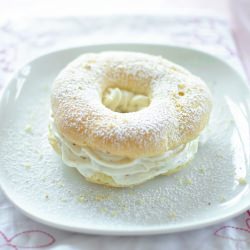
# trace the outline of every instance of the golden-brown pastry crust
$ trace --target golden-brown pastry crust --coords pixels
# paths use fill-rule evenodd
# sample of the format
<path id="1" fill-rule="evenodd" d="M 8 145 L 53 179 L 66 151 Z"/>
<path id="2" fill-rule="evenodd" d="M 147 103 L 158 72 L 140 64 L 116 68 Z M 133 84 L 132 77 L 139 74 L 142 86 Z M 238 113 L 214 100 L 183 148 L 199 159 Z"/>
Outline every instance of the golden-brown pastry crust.
<path id="1" fill-rule="evenodd" d="M 211 98 L 208 88 L 200 79 L 181 67 L 160 57 L 134 52 L 105 52 L 96 54 L 85 54 L 76 59 L 63 70 L 56 79 L 53 85 L 51 98 L 52 108 L 55 124 L 59 132 L 68 140 L 80 146 L 84 146 L 114 155 L 134 158 L 158 155 L 184 144 L 197 137 L 207 124 L 211 109 Z M 115 112 L 105 107 L 102 103 L 102 94 L 108 87 L 116 87 L 149 96 L 151 101 L 149 106 L 137 112 L 125 113 Z"/>

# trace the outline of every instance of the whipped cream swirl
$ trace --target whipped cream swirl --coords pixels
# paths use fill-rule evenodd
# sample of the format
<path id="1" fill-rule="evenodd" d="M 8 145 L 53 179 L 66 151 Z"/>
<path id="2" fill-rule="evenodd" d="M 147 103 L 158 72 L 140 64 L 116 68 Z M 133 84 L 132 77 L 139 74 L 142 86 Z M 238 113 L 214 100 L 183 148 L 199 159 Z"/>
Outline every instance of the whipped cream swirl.
<path id="1" fill-rule="evenodd" d="M 150 102 L 150 101 L 149 97 L 145 96 L 146 95 L 135 94 L 132 92 L 125 90 L 124 90 L 117 88 L 109 88 L 104 92 L 103 97 L 103 104 L 110 109 L 114 111 L 123 113 L 128 112 L 135 112 L 140 110 L 148 106 Z"/>
<path id="2" fill-rule="evenodd" d="M 67 166 L 74 167 L 84 176 L 90 178 L 96 173 L 103 173 L 113 178 L 116 183 L 123 186 L 127 186 L 139 184 L 156 176 L 167 173 L 168 171 L 173 170 L 180 166 L 184 165 L 192 159 L 198 148 L 198 138 L 184 145 L 182 145 L 161 155 L 150 157 L 144 157 L 136 159 L 131 159 L 124 157 L 111 155 L 97 150 L 93 150 L 87 147 L 81 147 L 73 144 L 60 135 L 55 126 L 53 118 L 50 123 L 50 132 L 56 139 L 61 149 L 62 159 Z"/>

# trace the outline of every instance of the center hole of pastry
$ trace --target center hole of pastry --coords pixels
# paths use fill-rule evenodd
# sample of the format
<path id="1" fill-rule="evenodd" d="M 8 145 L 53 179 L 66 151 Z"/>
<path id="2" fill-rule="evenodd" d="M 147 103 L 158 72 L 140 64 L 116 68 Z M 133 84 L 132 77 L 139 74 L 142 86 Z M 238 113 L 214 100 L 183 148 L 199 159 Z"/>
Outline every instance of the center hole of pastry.
<path id="1" fill-rule="evenodd" d="M 150 105 L 150 99 L 147 95 L 137 94 L 127 90 L 125 90 L 118 88 L 107 88 L 104 92 L 102 98 L 102 102 L 105 106 L 113 111 L 122 113 L 135 112 L 140 110 Z"/>

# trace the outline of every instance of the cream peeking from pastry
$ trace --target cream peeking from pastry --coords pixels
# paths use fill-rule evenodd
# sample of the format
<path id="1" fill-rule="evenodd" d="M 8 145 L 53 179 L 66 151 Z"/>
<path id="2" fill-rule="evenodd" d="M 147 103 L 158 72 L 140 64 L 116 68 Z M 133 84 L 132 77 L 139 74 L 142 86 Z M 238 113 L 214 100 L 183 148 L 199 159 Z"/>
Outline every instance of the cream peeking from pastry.
<path id="1" fill-rule="evenodd" d="M 51 96 L 51 116 L 49 128 L 49 140 L 54 149 L 61 155 L 63 161 L 67 166 L 74 167 L 89 181 L 115 187 L 123 187 L 137 185 L 162 174 L 168 175 L 177 171 L 187 164 L 194 156 L 198 148 L 198 137 L 208 122 L 212 105 L 210 93 L 204 82 L 185 69 L 161 57 L 141 53 L 129 52 L 109 51 L 111 52 L 93 53 L 85 54 L 76 59 L 60 72 L 53 84 Z"/>

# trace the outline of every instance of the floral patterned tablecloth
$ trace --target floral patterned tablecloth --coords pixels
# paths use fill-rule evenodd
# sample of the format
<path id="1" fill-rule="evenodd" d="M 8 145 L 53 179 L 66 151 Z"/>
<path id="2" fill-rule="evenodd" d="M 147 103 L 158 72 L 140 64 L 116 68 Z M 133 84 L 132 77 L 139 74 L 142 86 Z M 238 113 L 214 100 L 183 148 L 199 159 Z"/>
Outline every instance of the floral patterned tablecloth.
<path id="1" fill-rule="evenodd" d="M 38 19 L 13 19 L 0 21 L 0 93 L 14 71 L 27 61 L 35 57 L 53 50 L 68 47 L 90 44 L 123 42 L 135 42 L 169 44 L 189 46 L 204 50 L 223 58 L 233 64 L 243 73 L 231 35 L 227 20 L 213 16 L 203 15 L 179 15 L 173 14 L 169 16 L 143 16 L 69 17 Z M 250 249 L 250 211 L 246 211 L 244 214 L 222 224 L 194 231 L 175 234 L 154 236 L 136 236 L 124 237 L 84 235 L 57 230 L 32 221 L 20 213 L 4 196 L 0 191 L 0 249 L 54 249 L 66 250 L 89 249 L 136 249 L 140 250 L 153 249 L 181 249 L 199 250 L 218 249 L 224 250 L 245 249 Z"/>

